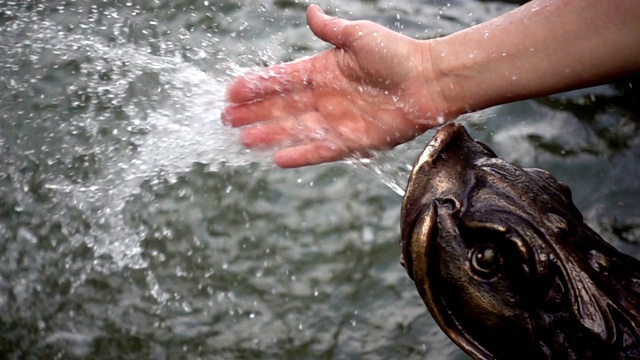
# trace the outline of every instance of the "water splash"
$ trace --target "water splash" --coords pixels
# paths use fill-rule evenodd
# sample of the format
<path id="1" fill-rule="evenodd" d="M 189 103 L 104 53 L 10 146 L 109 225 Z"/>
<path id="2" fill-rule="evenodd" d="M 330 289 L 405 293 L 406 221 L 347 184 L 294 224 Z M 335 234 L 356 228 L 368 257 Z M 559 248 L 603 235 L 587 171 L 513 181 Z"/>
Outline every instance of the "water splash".
<path id="1" fill-rule="evenodd" d="M 350 163 L 363 168 L 371 172 L 378 180 L 388 187 L 399 196 L 404 197 L 406 184 L 410 172 L 412 167 L 393 153 L 380 153 L 371 158 L 364 158 L 349 160 Z"/>
<path id="2" fill-rule="evenodd" d="M 61 202 L 78 211 L 89 225 L 86 231 L 68 230 L 72 243 L 87 244 L 93 251 L 96 258 L 107 256 L 111 261 L 94 263 L 93 268 L 104 271 L 126 267 L 145 268 L 148 263 L 143 259 L 140 245 L 146 230 L 129 227 L 125 218 L 125 204 L 138 192 L 143 181 L 170 178 L 188 170 L 196 163 L 205 163 L 212 172 L 223 166 L 240 166 L 266 159 L 268 155 L 244 150 L 237 140 L 237 131 L 223 126 L 219 120 L 228 79 L 242 71 L 237 65 L 226 63 L 219 64 L 212 70 L 205 69 L 179 53 L 166 56 L 154 55 L 149 49 L 125 43 L 112 43 L 99 36 L 80 32 L 70 32 L 33 14 L 16 12 L 0 33 L 0 49 L 8 55 L 0 63 L 0 87 L 3 83 L 7 89 L 0 104 L 4 110 L 5 130 L 0 136 L 0 143 L 10 142 L 45 166 L 60 166 L 59 172 L 50 169 L 44 187 L 52 192 L 56 203 Z M 68 176 L 68 170 L 81 158 L 84 176 Z M 67 226 L 78 221 L 69 214 L 55 214 Z M 30 134 L 21 140 L 11 134 L 23 134 L 25 124 L 31 127 Z M 148 271 L 149 288 L 158 289 L 152 273 Z M 24 156 L 18 151 L 12 151 L 11 157 Z M 6 99 L 12 96 L 21 99 L 15 103 Z M 35 106 L 40 112 L 28 113 Z"/>
<path id="3" fill-rule="evenodd" d="M 142 257 L 141 241 L 146 235 L 147 229 L 131 227 L 125 216 L 127 202 L 140 192 L 142 182 L 171 180 L 179 174 L 190 170 L 194 163 L 207 164 L 208 170 L 215 171 L 225 166 L 242 166 L 252 163 L 270 164 L 270 153 L 245 150 L 237 140 L 237 130 L 223 126 L 219 119 L 224 103 L 226 83 L 244 70 L 234 63 L 222 60 L 214 66 L 204 66 L 199 60 L 204 56 L 193 49 L 194 56 L 186 57 L 179 50 L 159 54 L 151 48 L 78 30 L 71 31 L 30 13 L 18 13 L 1 31 L 0 49 L 9 55 L 0 64 L 0 85 L 3 81 L 10 90 L 1 96 L 33 96 L 27 103 L 14 105 L 4 99 L 0 105 L 21 116 L 7 121 L 22 133 L 20 121 L 25 121 L 33 127 L 30 145 L 18 144 L 43 162 L 52 166 L 63 164 L 61 170 L 48 169 L 45 187 L 55 193 L 56 201 L 78 210 L 88 224 L 86 231 L 70 231 L 70 238 L 74 244 L 87 244 L 94 252 L 95 257 L 107 256 L 111 261 L 94 263 L 93 267 L 104 271 L 117 270 L 124 267 L 146 268 L 148 264 Z M 352 164 L 368 169 L 383 183 L 401 196 L 410 168 L 396 153 L 380 153 L 369 159 L 351 160 Z M 88 174 L 69 177 L 68 172 L 79 160 L 82 164 L 80 171 Z M 66 224 L 74 223 L 73 215 L 56 214 Z M 33 102 L 43 110 L 39 113 L 27 113 Z M 149 288 L 158 288 L 150 272 Z M 53 115 L 45 109 L 58 109 L 63 115 Z M 176 48 L 168 42 L 159 47 Z M 10 142 L 10 133 L 0 135 Z M 62 89 L 50 89 L 57 85 Z"/>

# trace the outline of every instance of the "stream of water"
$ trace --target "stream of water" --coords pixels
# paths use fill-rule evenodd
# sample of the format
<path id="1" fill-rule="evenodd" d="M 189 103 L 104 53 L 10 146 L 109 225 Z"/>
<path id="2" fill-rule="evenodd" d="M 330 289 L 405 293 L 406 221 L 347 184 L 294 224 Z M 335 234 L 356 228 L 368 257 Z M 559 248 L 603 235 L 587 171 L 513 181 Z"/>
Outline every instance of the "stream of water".
<path id="1" fill-rule="evenodd" d="M 132 0 L 0 1 L 0 294 L 0 357 L 9 359 L 340 358 L 466 358 L 436 327 L 399 262 L 399 216 L 401 196 L 412 163 L 432 133 L 377 157 L 293 170 L 275 169 L 267 151 L 247 151 L 237 141 L 237 131 L 223 126 L 219 120 L 228 81 L 249 68 L 310 55 L 326 47 L 311 35 L 304 22 L 305 1 L 136 1 Z M 637 252 L 640 215 L 635 205 L 640 196 L 637 91 L 629 81 L 495 108 L 459 119 L 501 156 L 524 165 L 545 167 L 573 188 L 575 199 L 589 223 L 626 252 Z M 370 19 L 417 38 L 436 37 L 494 17 L 516 5 L 489 1 L 404 1 L 317 2 L 329 11 L 350 18 Z"/>

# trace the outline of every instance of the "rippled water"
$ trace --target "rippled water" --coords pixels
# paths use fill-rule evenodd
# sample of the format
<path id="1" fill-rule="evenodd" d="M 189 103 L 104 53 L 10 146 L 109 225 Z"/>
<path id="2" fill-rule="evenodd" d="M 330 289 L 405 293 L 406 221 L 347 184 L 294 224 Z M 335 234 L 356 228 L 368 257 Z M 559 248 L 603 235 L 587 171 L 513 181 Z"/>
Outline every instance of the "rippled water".
<path id="1" fill-rule="evenodd" d="M 59 1 L 0 1 L 0 303 L 0 356 L 8 359 L 163 358 L 466 358 L 435 326 L 399 262 L 399 197 L 412 162 L 431 134 L 367 162 L 354 161 L 283 171 L 270 165 L 268 153 L 246 151 L 238 145 L 236 131 L 222 126 L 219 121 L 227 82 L 244 69 L 312 54 L 326 47 L 307 30 L 303 17 L 307 1 Z M 640 184 L 637 88 L 628 80 L 617 84 L 494 108 L 460 119 L 502 156 L 520 164 L 547 168 L 574 189 L 574 198 L 590 224 L 621 249 L 638 252 Z M 515 6 L 506 3 L 471 1 L 402 1 L 318 2 L 330 12 L 350 18 L 370 19 L 417 38 L 436 37 L 493 17 Z"/>

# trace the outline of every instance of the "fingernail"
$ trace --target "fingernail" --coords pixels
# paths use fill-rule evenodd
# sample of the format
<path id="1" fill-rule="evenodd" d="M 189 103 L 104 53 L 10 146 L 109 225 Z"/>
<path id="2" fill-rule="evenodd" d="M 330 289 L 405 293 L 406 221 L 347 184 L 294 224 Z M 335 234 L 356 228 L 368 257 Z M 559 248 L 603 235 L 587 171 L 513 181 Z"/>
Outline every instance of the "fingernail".
<path id="1" fill-rule="evenodd" d="M 223 111 L 220 117 L 220 119 L 223 125 L 226 126 L 231 126 L 231 122 L 227 114 Z"/>
<path id="2" fill-rule="evenodd" d="M 240 133 L 239 139 L 241 144 L 245 147 L 250 148 L 254 143 L 254 135 L 251 128 L 244 128 Z"/>
<path id="3" fill-rule="evenodd" d="M 315 4 L 310 5 L 313 6 L 323 14 L 327 15 L 326 14 L 325 12 L 319 5 Z"/>

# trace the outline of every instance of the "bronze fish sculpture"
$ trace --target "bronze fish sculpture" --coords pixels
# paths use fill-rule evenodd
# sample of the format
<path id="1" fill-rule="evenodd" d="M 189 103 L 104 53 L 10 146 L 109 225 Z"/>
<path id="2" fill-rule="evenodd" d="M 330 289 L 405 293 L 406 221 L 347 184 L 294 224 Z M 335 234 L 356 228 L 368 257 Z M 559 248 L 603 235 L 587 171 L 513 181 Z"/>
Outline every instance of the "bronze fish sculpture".
<path id="1" fill-rule="evenodd" d="M 570 189 L 543 170 L 520 167 L 502 160 L 487 146 L 472 139 L 462 125 L 451 123 L 440 129 L 415 163 L 403 199 L 401 217 L 402 262 L 430 313 L 443 331 L 462 349 L 474 359 L 640 359 L 640 261 L 617 250 L 584 223 L 581 214 L 572 201 Z"/>

